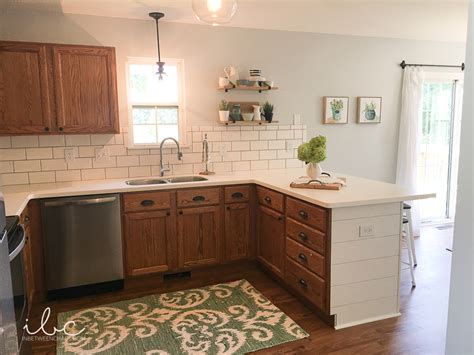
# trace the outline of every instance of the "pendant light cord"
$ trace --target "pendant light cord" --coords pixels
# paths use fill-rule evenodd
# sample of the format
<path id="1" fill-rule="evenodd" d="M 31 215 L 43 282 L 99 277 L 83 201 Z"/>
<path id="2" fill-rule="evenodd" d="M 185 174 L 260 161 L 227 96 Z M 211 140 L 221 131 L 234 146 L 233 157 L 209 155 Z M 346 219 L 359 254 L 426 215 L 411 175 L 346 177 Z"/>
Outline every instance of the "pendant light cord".
<path id="1" fill-rule="evenodd" d="M 158 61 L 161 62 L 160 47 L 160 43 L 159 30 L 158 19 L 155 19 L 156 25 L 157 42 Z"/>

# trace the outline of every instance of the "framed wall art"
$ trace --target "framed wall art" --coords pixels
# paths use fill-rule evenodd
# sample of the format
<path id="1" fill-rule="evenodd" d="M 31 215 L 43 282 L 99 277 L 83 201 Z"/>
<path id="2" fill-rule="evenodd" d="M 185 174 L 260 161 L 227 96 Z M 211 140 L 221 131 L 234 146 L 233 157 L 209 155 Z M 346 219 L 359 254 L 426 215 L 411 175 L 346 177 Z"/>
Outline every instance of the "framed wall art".
<path id="1" fill-rule="evenodd" d="M 381 123 L 382 103 L 382 97 L 358 97 L 357 100 L 358 105 L 357 114 L 357 123 Z"/>
<path id="2" fill-rule="evenodd" d="M 337 97 L 327 96 L 323 98 L 324 115 L 323 120 L 323 124 L 348 124 L 348 119 L 349 97 Z"/>

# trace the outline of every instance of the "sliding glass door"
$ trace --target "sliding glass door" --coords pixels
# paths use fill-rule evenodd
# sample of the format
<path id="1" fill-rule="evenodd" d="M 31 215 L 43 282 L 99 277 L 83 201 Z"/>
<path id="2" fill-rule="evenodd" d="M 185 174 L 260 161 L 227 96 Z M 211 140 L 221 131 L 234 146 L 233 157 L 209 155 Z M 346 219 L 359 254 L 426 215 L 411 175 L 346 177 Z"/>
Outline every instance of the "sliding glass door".
<path id="1" fill-rule="evenodd" d="M 457 177 L 458 137 L 460 111 L 462 87 L 458 79 L 441 79 L 427 79 L 423 86 L 423 97 L 422 110 L 419 130 L 420 134 L 420 150 L 418 160 L 418 183 L 420 188 L 436 192 L 436 199 L 423 200 L 420 204 L 421 222 L 442 222 L 453 217 L 454 210 L 453 206 L 455 195 Z"/>

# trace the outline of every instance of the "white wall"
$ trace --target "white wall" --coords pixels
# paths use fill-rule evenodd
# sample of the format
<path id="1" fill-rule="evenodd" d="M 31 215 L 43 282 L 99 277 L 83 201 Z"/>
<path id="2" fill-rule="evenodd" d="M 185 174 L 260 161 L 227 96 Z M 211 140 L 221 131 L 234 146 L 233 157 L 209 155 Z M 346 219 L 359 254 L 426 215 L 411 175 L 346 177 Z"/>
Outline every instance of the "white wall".
<path id="1" fill-rule="evenodd" d="M 473 123 L 474 115 L 474 107 L 473 103 L 474 91 L 474 4 L 471 2 L 467 56 L 462 127 L 457 202 L 456 216 L 452 262 L 450 295 L 446 349 L 446 354 L 474 354 L 474 294 L 473 290 L 474 284 L 474 253 L 473 244 L 474 232 L 473 228 L 474 214 L 473 208 L 474 194 L 473 190 L 474 170 L 474 160 L 473 149 L 474 129 Z"/>
<path id="2" fill-rule="evenodd" d="M 398 138 L 400 95 L 402 72 L 398 64 L 403 58 L 409 62 L 444 63 L 461 63 L 464 58 L 464 45 L 460 43 L 433 42 L 316 34 L 308 33 L 258 30 L 165 23 L 162 27 L 162 52 L 165 57 L 183 58 L 185 62 L 187 114 L 189 125 L 210 125 L 217 120 L 216 108 L 219 100 L 269 100 L 276 105 L 276 119 L 285 124 L 291 123 L 293 114 L 300 113 L 304 122 L 308 127 L 308 136 L 323 134 L 328 137 L 328 160 L 324 163 L 326 169 L 392 182 L 395 176 Z M 78 15 L 7 12 L 0 19 L 0 39 L 42 41 L 116 46 L 117 50 L 120 111 L 121 120 L 124 125 L 127 117 L 125 81 L 125 60 L 127 56 L 154 56 L 156 52 L 153 21 L 127 20 Z M 222 68 L 230 64 L 238 65 L 243 72 L 252 67 L 260 67 L 266 76 L 274 80 L 282 88 L 278 91 L 259 95 L 243 93 L 221 93 L 216 90 L 217 77 L 222 74 Z M 350 96 L 350 124 L 337 126 L 321 125 L 322 107 L 322 97 L 326 95 Z M 371 96 L 383 96 L 383 110 L 382 123 L 377 125 L 356 125 L 356 96 Z"/>

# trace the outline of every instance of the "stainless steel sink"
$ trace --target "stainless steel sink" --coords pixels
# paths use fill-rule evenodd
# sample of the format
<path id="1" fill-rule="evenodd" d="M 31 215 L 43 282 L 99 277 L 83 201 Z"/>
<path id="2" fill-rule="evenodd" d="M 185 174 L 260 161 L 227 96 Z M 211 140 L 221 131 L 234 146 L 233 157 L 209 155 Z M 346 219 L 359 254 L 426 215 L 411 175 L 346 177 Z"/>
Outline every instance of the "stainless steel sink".
<path id="1" fill-rule="evenodd" d="M 172 177 L 165 179 L 170 183 L 177 183 L 194 182 L 198 182 L 207 181 L 208 179 L 204 177 L 200 176 L 182 176 L 180 177 Z"/>
<path id="2" fill-rule="evenodd" d="M 136 180 L 129 180 L 125 182 L 128 185 L 136 186 L 137 185 L 149 185 L 162 184 L 166 184 L 169 182 L 164 179 L 138 179 Z"/>
<path id="3" fill-rule="evenodd" d="M 177 183 L 196 182 L 207 181 L 208 179 L 204 177 L 200 176 L 177 176 L 179 177 L 159 178 L 139 179 L 133 180 L 129 180 L 125 182 L 128 185 L 136 186 L 139 185 L 153 185 L 160 184 Z"/>

